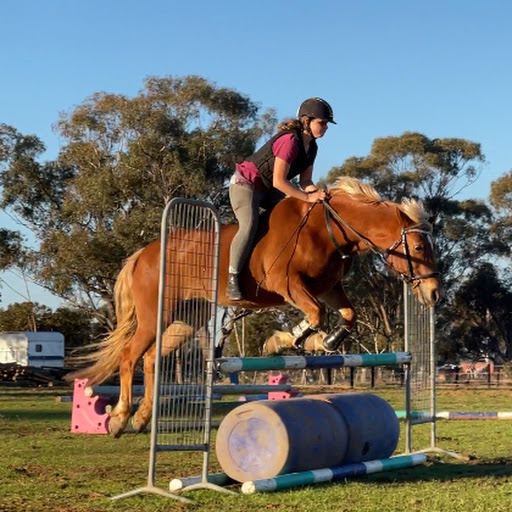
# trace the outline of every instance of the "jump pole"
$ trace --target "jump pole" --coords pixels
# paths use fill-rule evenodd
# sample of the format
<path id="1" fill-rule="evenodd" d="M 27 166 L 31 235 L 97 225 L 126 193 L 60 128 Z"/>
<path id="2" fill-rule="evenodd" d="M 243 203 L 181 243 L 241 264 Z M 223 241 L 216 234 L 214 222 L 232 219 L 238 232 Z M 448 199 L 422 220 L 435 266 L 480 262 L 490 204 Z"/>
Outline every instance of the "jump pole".
<path id="1" fill-rule="evenodd" d="M 214 395 L 218 394 L 223 396 L 243 394 L 259 394 L 277 391 L 289 391 L 293 388 L 291 384 L 278 384 L 274 385 L 268 384 L 255 385 L 251 384 L 226 384 L 224 385 L 213 385 L 212 390 Z M 160 387 L 160 392 L 166 396 L 180 395 L 183 392 L 200 394 L 204 391 L 204 387 L 200 385 L 168 385 Z M 119 386 L 101 386 L 85 387 L 84 391 L 85 397 L 104 396 L 119 396 Z M 133 396 L 142 396 L 144 393 L 144 386 L 134 386 Z"/>
<path id="2" fill-rule="evenodd" d="M 423 453 L 413 453 L 415 454 L 397 456 L 386 459 L 380 459 L 364 462 L 350 464 L 329 468 L 313 470 L 282 475 L 267 479 L 244 482 L 241 489 L 243 494 L 250 494 L 277 491 L 294 487 L 309 485 L 333 481 L 387 471 L 411 467 L 425 463 L 428 457 Z"/>
<path id="3" fill-rule="evenodd" d="M 396 353 L 366 354 L 334 355 L 326 356 L 288 356 L 233 358 L 225 358 L 217 359 L 216 363 L 219 371 L 223 373 L 230 373 L 244 371 L 264 371 L 290 369 L 308 369 L 354 367 L 387 366 L 403 364 L 409 364 L 413 358 L 410 352 L 398 352 Z"/>

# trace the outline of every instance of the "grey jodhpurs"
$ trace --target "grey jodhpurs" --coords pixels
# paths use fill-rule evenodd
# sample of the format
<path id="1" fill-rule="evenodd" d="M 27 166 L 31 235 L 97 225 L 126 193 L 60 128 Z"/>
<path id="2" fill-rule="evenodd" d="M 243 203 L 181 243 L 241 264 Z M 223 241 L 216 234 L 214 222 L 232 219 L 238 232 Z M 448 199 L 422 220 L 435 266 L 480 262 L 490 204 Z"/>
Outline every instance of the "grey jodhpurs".
<path id="1" fill-rule="evenodd" d="M 252 249 L 254 240 L 257 230 L 259 218 L 260 207 L 269 208 L 274 206 L 285 196 L 281 192 L 275 189 L 270 190 L 266 189 L 262 190 L 256 189 L 250 185 L 240 184 L 231 184 L 229 187 L 229 195 L 231 204 L 239 226 L 238 230 L 231 243 L 229 265 L 229 272 L 238 274 L 242 269 Z"/>

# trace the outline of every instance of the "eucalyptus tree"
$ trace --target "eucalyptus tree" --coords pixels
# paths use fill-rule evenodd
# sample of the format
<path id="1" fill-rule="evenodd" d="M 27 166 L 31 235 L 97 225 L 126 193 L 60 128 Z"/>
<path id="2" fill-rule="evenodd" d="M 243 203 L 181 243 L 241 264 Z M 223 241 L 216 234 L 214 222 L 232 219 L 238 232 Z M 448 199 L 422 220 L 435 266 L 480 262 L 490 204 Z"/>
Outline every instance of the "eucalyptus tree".
<path id="1" fill-rule="evenodd" d="M 323 183 L 328 184 L 334 182 L 337 177 L 343 175 L 353 176 L 373 185 L 384 199 L 400 202 L 403 197 L 420 199 L 436 221 L 435 233 L 446 301 L 458 287 L 464 275 L 469 273 L 477 261 L 482 260 L 489 250 L 488 232 L 492 217 L 491 211 L 483 202 L 474 200 L 460 201 L 455 197 L 478 178 L 485 158 L 478 143 L 456 138 L 431 139 L 420 133 L 407 132 L 402 135 L 375 139 L 368 157 L 350 157 L 341 166 L 331 169 Z M 401 344 L 403 319 L 402 314 L 402 283 L 389 277 L 390 272 L 380 260 L 370 254 L 359 261 L 346 283 L 350 297 L 354 299 L 359 316 L 357 340 L 372 350 L 395 350 Z"/>
<path id="2" fill-rule="evenodd" d="M 454 360 L 458 354 L 473 359 L 481 357 L 489 357 L 499 364 L 512 360 L 512 325 L 510 321 L 512 310 L 512 281 L 509 274 L 500 271 L 500 268 L 489 263 L 482 263 L 475 268 L 455 293 L 449 308 L 443 313 L 447 320 L 446 325 L 447 334 L 440 344 L 438 351 L 445 359 Z"/>
<path id="3" fill-rule="evenodd" d="M 512 247 L 512 170 L 509 171 L 491 183 L 490 202 L 495 212 L 495 221 L 491 233 L 493 240 L 497 246 L 501 256 L 508 259 L 509 263 L 508 267 L 510 268 L 510 259 L 512 255 L 511 249 Z"/>
<path id="4" fill-rule="evenodd" d="M 148 77 L 143 88 L 135 97 L 100 92 L 94 94 L 68 113 L 62 113 L 55 127 L 63 142 L 58 157 L 53 161 L 39 162 L 45 146 L 36 136 L 21 134 L 11 127 L 2 126 L 0 184 L 4 188 L 0 207 L 10 210 L 35 236 L 35 247 L 24 246 L 24 257 L 18 260 L 37 281 L 57 295 L 76 303 L 87 304 L 101 313 L 100 303 L 107 305 L 107 317 L 112 318 L 112 299 L 114 280 L 124 258 L 157 237 L 163 208 L 175 196 L 202 198 L 221 208 L 226 205 L 226 182 L 237 160 L 251 153 L 262 134 L 272 130 L 275 123 L 272 110 L 259 115 L 258 105 L 237 91 L 219 87 L 198 76 L 180 77 Z"/>

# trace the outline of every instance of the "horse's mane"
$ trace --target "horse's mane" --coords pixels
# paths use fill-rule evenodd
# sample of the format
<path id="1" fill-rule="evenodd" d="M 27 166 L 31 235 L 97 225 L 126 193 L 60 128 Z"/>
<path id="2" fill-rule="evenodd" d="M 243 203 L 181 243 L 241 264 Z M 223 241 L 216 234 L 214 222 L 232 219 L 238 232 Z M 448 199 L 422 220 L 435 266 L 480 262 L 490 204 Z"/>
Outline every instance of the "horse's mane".
<path id="1" fill-rule="evenodd" d="M 429 225 L 429 214 L 425 210 L 422 202 L 414 199 L 406 198 L 402 198 L 401 204 L 397 204 L 384 201 L 374 187 L 355 178 L 346 176 L 342 176 L 336 180 L 334 184 L 328 190 L 332 194 L 344 193 L 348 195 L 357 197 L 361 201 L 369 203 L 381 203 L 394 204 L 414 222 L 424 225 Z"/>

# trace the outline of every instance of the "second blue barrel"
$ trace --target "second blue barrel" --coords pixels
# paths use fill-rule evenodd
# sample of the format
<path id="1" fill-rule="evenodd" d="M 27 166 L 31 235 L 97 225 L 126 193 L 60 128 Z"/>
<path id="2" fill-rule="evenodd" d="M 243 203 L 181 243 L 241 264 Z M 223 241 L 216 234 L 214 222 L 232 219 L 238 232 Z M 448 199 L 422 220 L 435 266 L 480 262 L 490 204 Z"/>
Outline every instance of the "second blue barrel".
<path id="1" fill-rule="evenodd" d="M 384 400 L 377 396 L 369 394 L 340 394 L 336 395 L 321 395 L 277 401 L 266 400 L 244 404 L 230 412 L 221 423 L 216 437 L 216 454 L 223 471 L 234 480 L 241 482 L 273 477 L 280 474 L 330 467 L 350 463 L 390 457 L 398 445 L 399 427 L 398 420 L 391 406 Z"/>

